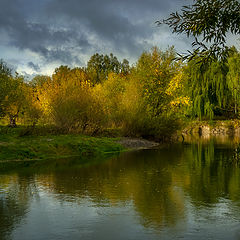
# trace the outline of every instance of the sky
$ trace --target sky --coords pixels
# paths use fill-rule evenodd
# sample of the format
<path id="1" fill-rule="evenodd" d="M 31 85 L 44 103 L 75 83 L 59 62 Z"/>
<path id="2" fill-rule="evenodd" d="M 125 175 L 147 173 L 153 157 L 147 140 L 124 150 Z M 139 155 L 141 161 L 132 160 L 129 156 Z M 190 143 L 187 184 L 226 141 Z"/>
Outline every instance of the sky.
<path id="1" fill-rule="evenodd" d="M 130 63 L 134 63 L 143 51 L 147 51 L 156 46 L 163 50 L 170 46 L 174 45 L 176 49 L 179 53 L 183 53 L 191 48 L 191 39 L 187 39 L 184 35 L 180 35 L 172 34 L 168 26 L 156 26 L 155 21 L 165 18 L 172 12 L 180 9 L 181 6 L 191 4 L 192 0 L 0 0 L 1 5 L 0 10 L 0 58 L 6 62 L 15 70 L 22 74 L 31 76 L 37 74 L 52 74 L 55 68 L 61 65 L 67 65 L 71 67 L 80 66 L 86 66 L 88 60 L 95 53 L 108 54 L 113 53 L 120 61 L 124 58 L 128 59 Z"/>

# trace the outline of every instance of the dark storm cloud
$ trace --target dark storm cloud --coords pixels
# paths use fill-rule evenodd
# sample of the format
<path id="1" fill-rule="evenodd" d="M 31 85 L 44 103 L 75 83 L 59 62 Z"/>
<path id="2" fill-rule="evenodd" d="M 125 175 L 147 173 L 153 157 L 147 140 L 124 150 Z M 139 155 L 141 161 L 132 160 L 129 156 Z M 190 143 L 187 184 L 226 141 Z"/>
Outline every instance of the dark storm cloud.
<path id="1" fill-rule="evenodd" d="M 64 0 L 51 0 L 48 6 L 48 11 L 57 17 L 66 19 L 66 21 L 73 20 L 78 23 L 84 25 L 89 31 L 97 36 L 102 41 L 108 41 L 116 50 L 120 51 L 121 49 L 129 51 L 134 54 L 139 53 L 140 48 L 142 48 L 142 44 L 139 43 L 139 40 L 150 38 L 154 30 L 154 22 L 160 18 L 162 13 L 170 10 L 175 5 L 174 1 L 156 0 L 141 1 L 137 0 L 106 0 L 102 1 L 96 0 L 87 1 L 71 0 L 66 1 Z"/>
<path id="2" fill-rule="evenodd" d="M 21 49 L 28 49 L 34 52 L 39 54 L 47 59 L 51 60 L 58 59 L 62 61 L 65 61 L 67 53 L 62 49 L 63 56 L 55 53 L 60 51 L 58 49 L 65 45 L 71 44 L 72 39 L 77 38 L 74 32 L 70 30 L 53 30 L 48 27 L 44 24 L 26 23 L 24 26 L 14 26 L 15 28 L 8 34 L 12 37 L 10 43 L 15 46 L 19 47 Z M 68 61 L 71 59 L 67 59 Z"/>
<path id="3" fill-rule="evenodd" d="M 33 51 L 31 52 L 37 53 L 48 61 L 52 61 L 57 60 L 61 62 L 70 64 L 73 62 L 80 62 L 80 60 L 75 57 L 72 57 L 68 49 L 68 45 L 69 46 L 75 45 L 80 43 L 82 47 L 88 47 L 89 44 L 86 38 L 70 28 L 68 29 L 61 29 L 61 26 L 52 26 L 45 23 L 37 23 L 33 22 L 25 17 L 26 13 L 21 12 L 21 4 L 27 4 L 28 1 L 24 1 L 16 0 L 6 1 L 4 0 L 0 9 L 0 26 L 1 34 L 6 34 L 10 37 L 9 44 L 23 50 L 27 49 Z"/>
<path id="4" fill-rule="evenodd" d="M 112 51 L 116 54 L 124 55 L 134 57 L 138 56 L 149 44 L 157 28 L 154 22 L 174 10 L 177 5 L 185 4 L 189 0 L 150 0 L 146 1 L 142 0 L 66 0 L 1 0 L 0 17 L 0 34 L 5 34 L 9 39 L 8 45 L 16 47 L 21 50 L 28 50 L 39 55 L 43 60 L 48 62 L 57 61 L 64 64 L 83 64 L 80 54 L 90 55 L 98 51 L 102 52 Z M 38 69 L 29 62 L 28 66 L 36 71 Z M 158 34 L 165 34 L 164 27 Z"/>
<path id="5" fill-rule="evenodd" d="M 37 72 L 40 72 L 41 70 L 38 64 L 34 64 L 33 62 L 28 62 L 28 66 L 32 69 Z"/>

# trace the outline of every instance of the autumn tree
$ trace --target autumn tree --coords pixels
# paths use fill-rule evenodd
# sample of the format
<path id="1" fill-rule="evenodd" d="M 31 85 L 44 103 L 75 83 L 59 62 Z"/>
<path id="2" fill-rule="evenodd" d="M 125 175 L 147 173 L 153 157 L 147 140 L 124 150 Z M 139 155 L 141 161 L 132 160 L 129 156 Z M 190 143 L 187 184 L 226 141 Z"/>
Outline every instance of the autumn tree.
<path id="1" fill-rule="evenodd" d="M 16 127 L 16 121 L 19 116 L 20 113 L 23 108 L 24 100 L 25 100 L 24 89 L 24 81 L 23 77 L 17 75 L 14 77 L 9 78 L 8 85 L 8 90 L 5 97 L 3 106 L 5 113 L 9 118 L 9 126 L 14 127 Z"/>
<path id="2" fill-rule="evenodd" d="M 12 76 L 11 70 L 2 59 L 0 62 L 0 116 L 4 116 L 5 115 L 4 106 L 4 102 L 7 95 L 10 89 L 9 87 L 9 83 L 10 79 Z"/>
<path id="3" fill-rule="evenodd" d="M 33 88 L 35 88 L 43 86 L 45 82 L 46 83 L 49 79 L 49 76 L 45 75 L 38 75 L 34 77 L 29 83 Z"/>
<path id="4" fill-rule="evenodd" d="M 158 116 L 165 112 L 169 112 L 171 103 L 174 100 L 176 100 L 176 91 L 181 88 L 181 74 L 182 64 L 180 61 L 176 61 L 175 58 L 176 54 L 174 48 L 170 48 L 166 51 L 162 51 L 155 47 L 151 52 L 144 52 L 140 57 L 137 63 L 136 69 L 136 73 L 138 78 L 142 85 L 143 89 L 142 96 L 145 102 L 146 108 L 150 114 L 154 117 Z M 185 101 L 183 97 L 183 105 Z"/>
<path id="5" fill-rule="evenodd" d="M 87 73 L 88 73 L 92 83 L 95 85 L 96 84 L 104 82 L 107 78 L 109 73 L 120 73 L 127 74 L 130 70 L 129 64 L 128 60 L 124 59 L 122 63 L 118 60 L 116 56 L 115 57 L 112 53 L 109 55 L 105 55 L 96 53 L 92 56 L 91 57 L 87 64 Z"/>
<path id="6" fill-rule="evenodd" d="M 137 135 L 147 137 L 154 136 L 158 138 L 168 137 L 179 127 L 178 122 L 180 115 L 178 115 L 182 107 L 189 104 L 189 99 L 181 93 L 182 79 L 182 74 L 181 70 L 182 66 L 181 62 L 175 60 L 175 52 L 172 47 L 165 51 L 162 51 L 155 47 L 149 52 L 144 52 L 139 58 L 135 68 L 132 70 L 127 83 L 125 93 L 123 99 L 123 107 L 125 107 L 125 129 L 128 134 Z"/>
<path id="7" fill-rule="evenodd" d="M 9 124 L 12 128 L 16 126 L 16 120 L 18 117 L 23 105 L 24 99 L 24 78 L 16 73 L 14 77 L 11 70 L 2 60 L 0 63 L 0 114 L 2 117 L 7 116 L 9 119 Z"/>
<path id="8" fill-rule="evenodd" d="M 129 62 L 127 59 L 123 59 L 122 63 L 121 64 L 121 74 L 126 75 L 130 73 L 130 69 Z"/>
<path id="9" fill-rule="evenodd" d="M 105 106 L 107 116 L 108 114 L 109 126 L 112 126 L 117 127 L 121 126 L 124 116 L 123 117 L 124 114 L 122 110 L 122 103 L 126 86 L 126 85 L 128 81 L 127 77 L 122 74 L 113 73 L 109 73 L 108 77 L 102 84 L 95 87 L 95 91 L 98 95 L 102 94 L 101 95 L 104 101 L 103 103 Z"/>
<path id="10" fill-rule="evenodd" d="M 101 104 L 101 99 L 93 94 L 92 85 L 84 69 L 78 68 L 74 68 L 72 69 L 66 66 L 61 66 L 56 69 L 50 80 L 42 86 L 45 90 L 40 97 L 40 101 L 44 107 L 44 111 L 50 122 L 52 123 L 60 129 L 67 132 L 83 132 L 93 134 L 97 132 L 103 125 L 104 115 Z"/>

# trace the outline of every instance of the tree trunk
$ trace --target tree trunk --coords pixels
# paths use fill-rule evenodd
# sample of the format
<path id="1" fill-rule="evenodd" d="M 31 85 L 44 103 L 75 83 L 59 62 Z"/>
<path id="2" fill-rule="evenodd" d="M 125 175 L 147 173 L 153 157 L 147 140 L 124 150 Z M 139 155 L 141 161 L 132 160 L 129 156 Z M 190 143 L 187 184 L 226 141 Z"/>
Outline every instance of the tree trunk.
<path id="1" fill-rule="evenodd" d="M 10 122 L 9 126 L 13 128 L 15 128 L 17 126 L 16 123 L 16 116 L 10 116 Z"/>
<path id="2" fill-rule="evenodd" d="M 236 97 L 237 94 L 235 92 L 235 116 L 237 113 L 237 95 Z"/>

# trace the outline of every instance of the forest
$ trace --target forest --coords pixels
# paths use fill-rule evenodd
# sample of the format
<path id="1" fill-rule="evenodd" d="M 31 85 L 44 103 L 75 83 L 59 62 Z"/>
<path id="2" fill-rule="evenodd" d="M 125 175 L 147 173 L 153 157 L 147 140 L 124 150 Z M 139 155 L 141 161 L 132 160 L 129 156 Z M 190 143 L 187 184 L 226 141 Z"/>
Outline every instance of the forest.
<path id="1" fill-rule="evenodd" d="M 124 136 L 129 136 L 149 138 L 157 140 L 165 140 L 170 138 L 175 132 L 183 127 L 192 120 L 235 119 L 239 117 L 240 103 L 240 87 L 239 80 L 240 72 L 238 67 L 240 62 L 240 54 L 235 47 L 230 48 L 227 61 L 215 60 L 203 63 L 200 55 L 187 62 L 178 59 L 173 46 L 163 51 L 155 46 L 151 51 L 143 52 L 135 64 L 130 66 L 128 60 L 119 61 L 113 54 L 105 55 L 96 53 L 89 60 L 86 67 L 79 67 L 71 68 L 67 66 L 61 66 L 56 68 L 52 76 L 38 75 L 28 82 L 23 76 L 13 72 L 2 59 L 0 66 L 0 106 L 1 124 L 13 127 L 20 125 L 26 126 L 24 134 L 31 134 L 37 126 L 43 126 L 47 129 L 53 129 L 57 133 L 80 133 L 88 135 L 98 135 L 105 131 L 118 131 Z"/>

